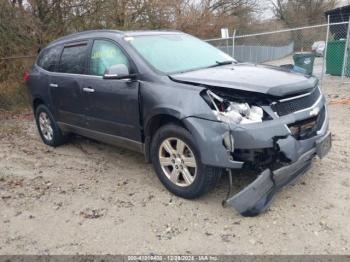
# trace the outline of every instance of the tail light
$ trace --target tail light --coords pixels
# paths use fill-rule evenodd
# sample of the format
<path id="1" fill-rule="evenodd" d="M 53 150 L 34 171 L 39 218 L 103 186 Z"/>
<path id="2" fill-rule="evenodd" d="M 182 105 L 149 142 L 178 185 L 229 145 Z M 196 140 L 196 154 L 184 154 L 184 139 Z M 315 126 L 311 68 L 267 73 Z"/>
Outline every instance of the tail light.
<path id="1" fill-rule="evenodd" d="M 29 78 L 30 76 L 28 72 L 24 72 L 23 79 L 25 82 L 29 81 Z"/>

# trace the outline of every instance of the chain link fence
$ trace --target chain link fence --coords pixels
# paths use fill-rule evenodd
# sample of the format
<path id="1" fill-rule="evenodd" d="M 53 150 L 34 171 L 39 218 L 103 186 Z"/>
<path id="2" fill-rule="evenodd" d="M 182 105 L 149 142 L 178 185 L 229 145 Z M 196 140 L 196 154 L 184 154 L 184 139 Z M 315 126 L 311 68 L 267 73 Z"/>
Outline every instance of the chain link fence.
<path id="1" fill-rule="evenodd" d="M 259 64 L 259 63 L 278 66 L 284 65 L 291 68 L 296 64 L 294 59 L 299 52 L 303 57 L 307 52 L 313 54 L 315 58 L 312 74 L 322 79 L 325 74 L 330 75 L 344 77 L 350 76 L 350 53 L 346 47 L 350 46 L 348 27 L 348 22 L 340 22 L 338 23 L 317 25 L 304 27 L 245 35 L 239 35 L 224 39 L 210 39 L 205 41 L 232 56 L 238 61 Z M 308 63 L 313 63 L 313 55 L 310 60 L 304 60 Z"/>
<path id="2" fill-rule="evenodd" d="M 349 80 L 347 79 L 350 75 L 349 43 L 349 22 L 341 22 L 339 23 L 330 24 L 329 29 L 327 40 L 327 51 L 325 55 L 326 56 L 325 61 L 326 74 L 334 76 L 341 76 L 344 83 Z"/>

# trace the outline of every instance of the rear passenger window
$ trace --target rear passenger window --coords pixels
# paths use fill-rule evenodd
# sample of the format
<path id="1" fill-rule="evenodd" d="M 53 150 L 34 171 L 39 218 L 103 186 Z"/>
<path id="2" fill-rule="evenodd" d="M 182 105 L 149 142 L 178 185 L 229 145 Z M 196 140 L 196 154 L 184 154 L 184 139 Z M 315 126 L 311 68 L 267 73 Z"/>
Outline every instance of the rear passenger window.
<path id="1" fill-rule="evenodd" d="M 63 50 L 61 57 L 59 68 L 59 72 L 77 74 L 83 74 L 85 71 L 85 60 L 87 52 L 87 44 L 82 44 L 84 45 L 80 45 L 65 47 Z"/>
<path id="2" fill-rule="evenodd" d="M 113 43 L 109 41 L 103 40 L 95 40 L 93 46 L 90 59 L 90 74 L 100 76 L 104 75 L 106 69 L 112 66 L 112 65 L 123 64 L 129 67 L 128 59 L 127 58 L 119 47 Z"/>
<path id="3" fill-rule="evenodd" d="M 43 50 L 38 59 L 37 65 L 46 70 L 51 72 L 55 71 L 56 67 L 58 64 L 59 59 L 61 50 L 61 47 L 59 46 L 55 47 Z"/>

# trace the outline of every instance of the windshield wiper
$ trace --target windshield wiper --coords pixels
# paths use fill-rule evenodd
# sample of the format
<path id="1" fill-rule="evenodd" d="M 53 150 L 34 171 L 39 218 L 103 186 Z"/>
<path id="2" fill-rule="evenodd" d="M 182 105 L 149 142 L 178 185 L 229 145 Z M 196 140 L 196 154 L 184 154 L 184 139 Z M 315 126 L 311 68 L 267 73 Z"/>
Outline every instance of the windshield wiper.
<path id="1" fill-rule="evenodd" d="M 238 63 L 234 60 L 229 60 L 225 61 L 216 61 L 216 64 L 204 67 L 196 68 L 183 71 L 176 72 L 170 73 L 173 74 L 180 74 L 188 72 L 195 71 L 203 69 L 216 67 L 219 66 L 228 65 Z"/>
<path id="2" fill-rule="evenodd" d="M 208 67 L 209 68 L 220 66 L 233 64 L 234 62 L 234 60 L 228 60 L 226 61 L 216 61 L 216 64 Z"/>

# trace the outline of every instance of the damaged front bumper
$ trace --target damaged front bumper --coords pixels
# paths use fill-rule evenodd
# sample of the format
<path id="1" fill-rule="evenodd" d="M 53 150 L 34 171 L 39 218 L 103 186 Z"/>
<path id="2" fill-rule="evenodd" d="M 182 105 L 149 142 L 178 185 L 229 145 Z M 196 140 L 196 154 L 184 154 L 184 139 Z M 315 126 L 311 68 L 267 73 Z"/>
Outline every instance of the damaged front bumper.
<path id="1" fill-rule="evenodd" d="M 224 123 L 206 120 L 201 118 L 189 117 L 184 120 L 185 125 L 189 129 L 196 141 L 201 153 L 201 160 L 203 164 L 229 169 L 232 172 L 247 167 L 249 162 L 245 159 L 236 156 L 234 152 L 229 152 L 222 143 L 227 134 L 233 135 L 234 145 L 234 149 L 241 152 L 249 151 L 262 150 L 259 155 L 269 155 L 269 152 L 275 152 L 279 161 L 279 165 L 261 165 L 263 172 L 258 175 L 257 179 L 237 194 L 227 199 L 226 204 L 233 207 L 241 214 L 245 216 L 255 216 L 267 209 L 276 193 L 302 175 L 306 173 L 311 166 L 312 160 L 317 154 L 321 159 L 327 154 L 331 146 L 331 135 L 328 130 L 329 122 L 324 98 L 322 98 L 311 108 L 295 113 L 261 123 L 242 126 L 238 126 L 228 125 Z M 321 124 L 315 134 L 305 139 L 298 139 L 294 137 L 290 130 L 289 125 L 310 118 L 310 111 L 316 107 L 325 110 L 325 114 Z"/>
<path id="2" fill-rule="evenodd" d="M 320 139 L 316 144 L 314 148 L 301 155 L 296 162 L 273 171 L 267 169 L 260 174 L 255 181 L 238 193 L 225 201 L 225 204 L 234 207 L 242 216 L 255 216 L 261 213 L 267 209 L 271 203 L 275 194 L 285 186 L 291 183 L 308 171 L 311 166 L 313 158 L 317 155 L 322 159 L 328 152 L 331 145 L 331 135 L 328 131 L 325 136 Z"/>

